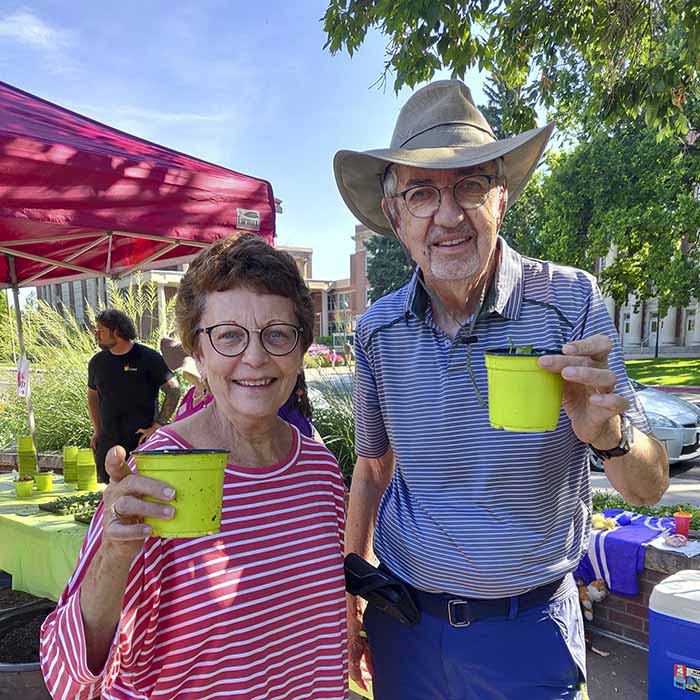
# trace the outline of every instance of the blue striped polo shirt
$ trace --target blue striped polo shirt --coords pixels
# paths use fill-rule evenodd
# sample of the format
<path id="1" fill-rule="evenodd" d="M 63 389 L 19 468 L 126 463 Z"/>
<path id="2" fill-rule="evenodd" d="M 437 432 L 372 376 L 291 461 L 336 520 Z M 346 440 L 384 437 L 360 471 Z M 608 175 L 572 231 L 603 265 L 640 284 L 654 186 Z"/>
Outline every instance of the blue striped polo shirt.
<path id="1" fill-rule="evenodd" d="M 538 433 L 515 433 L 490 428 L 484 349 L 507 347 L 509 337 L 518 345 L 557 348 L 570 341 L 601 333 L 609 336 L 614 344 L 608 363 L 617 376 L 617 391 L 631 403 L 628 414 L 633 424 L 646 433 L 650 432 L 644 412 L 628 380 L 616 331 L 594 277 L 580 270 L 522 256 L 499 238 L 500 256 L 496 274 L 474 326 L 471 363 L 485 405 L 481 406 L 466 368 L 467 346 L 452 341 L 432 320 L 429 299 L 414 277 L 408 285 L 374 303 L 358 322 L 355 339 L 356 370 L 354 394 L 357 455 L 378 458 L 391 446 L 396 459 L 396 470 L 381 500 L 374 535 L 375 555 L 397 575 L 419 589 L 471 597 L 492 598 L 516 595 L 554 580 L 574 570 L 586 549 L 590 526 L 591 490 L 586 445 L 578 440 L 563 409 L 555 431 Z"/>

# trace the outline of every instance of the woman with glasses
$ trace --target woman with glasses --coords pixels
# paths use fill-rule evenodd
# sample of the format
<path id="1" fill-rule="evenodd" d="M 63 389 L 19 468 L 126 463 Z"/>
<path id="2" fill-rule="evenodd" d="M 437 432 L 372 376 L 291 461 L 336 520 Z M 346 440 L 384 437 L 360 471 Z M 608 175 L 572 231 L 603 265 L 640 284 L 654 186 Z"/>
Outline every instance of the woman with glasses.
<path id="1" fill-rule="evenodd" d="M 145 449 L 225 448 L 230 454 L 225 473 L 220 533 L 200 538 L 166 539 L 152 537 L 143 517 L 172 518 L 173 507 L 148 501 L 147 497 L 173 500 L 167 484 L 136 475 L 120 464 L 123 453 L 118 450 L 108 458 L 112 481 L 104 493 L 103 506 L 94 517 L 74 575 L 42 631 L 42 666 L 47 685 L 54 697 L 114 700 L 157 698 L 200 700 L 211 698 L 336 700 L 347 697 L 343 555 L 344 486 L 337 463 L 329 451 L 278 416 L 278 411 L 303 380 L 303 354 L 312 342 L 314 312 L 311 296 L 292 258 L 250 235 L 216 242 L 193 261 L 178 290 L 176 317 L 184 351 L 195 358 L 214 400 L 201 410 L 153 434 Z"/>
<path id="2" fill-rule="evenodd" d="M 171 338 L 162 338 L 160 344 L 161 353 L 171 371 L 181 371 L 191 385 L 181 400 L 172 421 L 174 423 L 187 417 L 209 405 L 213 400 L 213 396 L 201 378 L 194 359 L 185 353 L 181 343 Z M 279 417 L 296 426 L 305 435 L 322 442 L 322 438 L 315 430 L 311 422 L 312 416 L 312 410 L 307 394 L 305 379 L 302 372 L 298 378 L 296 386 L 285 403 L 278 412 Z"/>

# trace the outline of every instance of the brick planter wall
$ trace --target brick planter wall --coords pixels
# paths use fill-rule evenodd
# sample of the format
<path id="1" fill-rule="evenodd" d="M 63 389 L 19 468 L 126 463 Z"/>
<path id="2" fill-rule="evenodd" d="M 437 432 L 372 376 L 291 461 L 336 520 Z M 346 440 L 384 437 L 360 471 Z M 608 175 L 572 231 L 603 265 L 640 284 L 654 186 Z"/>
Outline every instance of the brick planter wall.
<path id="1" fill-rule="evenodd" d="M 37 461 L 37 466 L 41 469 L 52 469 L 61 474 L 63 469 L 62 462 L 62 456 L 57 454 L 47 454 L 39 453 Z M 18 469 L 18 461 L 16 453 L 0 452 L 0 473 L 5 472 L 10 472 Z"/>
<path id="2" fill-rule="evenodd" d="M 639 577 L 640 594 L 636 596 L 623 596 L 610 594 L 601 602 L 593 604 L 593 621 L 585 624 L 595 631 L 600 631 L 613 635 L 623 641 L 648 648 L 648 612 L 650 596 L 656 584 L 677 571 L 689 569 L 700 569 L 700 557 L 690 558 L 677 554 L 647 547 L 645 553 L 645 567 Z"/>

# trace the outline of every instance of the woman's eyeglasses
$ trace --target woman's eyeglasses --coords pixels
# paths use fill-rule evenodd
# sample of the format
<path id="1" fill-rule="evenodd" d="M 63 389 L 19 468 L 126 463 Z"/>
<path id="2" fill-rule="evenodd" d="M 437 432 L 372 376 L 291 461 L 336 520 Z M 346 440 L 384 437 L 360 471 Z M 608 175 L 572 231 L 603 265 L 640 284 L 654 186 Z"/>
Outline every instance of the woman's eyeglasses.
<path id="1" fill-rule="evenodd" d="M 286 323 L 272 323 L 261 329 L 249 329 L 238 324 L 230 323 L 221 323 L 205 328 L 197 329 L 196 334 L 206 333 L 209 337 L 213 349 L 218 353 L 227 357 L 234 357 L 244 353 L 250 342 L 250 333 L 259 333 L 262 347 L 269 354 L 275 356 L 282 356 L 290 354 L 297 347 L 302 329 Z"/>

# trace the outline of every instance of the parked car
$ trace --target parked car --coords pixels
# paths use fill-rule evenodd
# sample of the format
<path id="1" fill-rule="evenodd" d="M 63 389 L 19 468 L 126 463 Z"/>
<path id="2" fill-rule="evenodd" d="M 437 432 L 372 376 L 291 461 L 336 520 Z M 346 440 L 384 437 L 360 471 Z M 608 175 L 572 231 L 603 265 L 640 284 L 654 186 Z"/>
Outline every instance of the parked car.
<path id="1" fill-rule="evenodd" d="M 700 405 L 685 400 L 671 393 L 659 390 L 632 380 L 630 380 L 646 413 L 654 436 L 665 444 L 671 464 L 694 459 L 700 457 Z M 590 459 L 591 468 L 595 471 L 603 471 L 603 463 L 591 452 Z"/>

